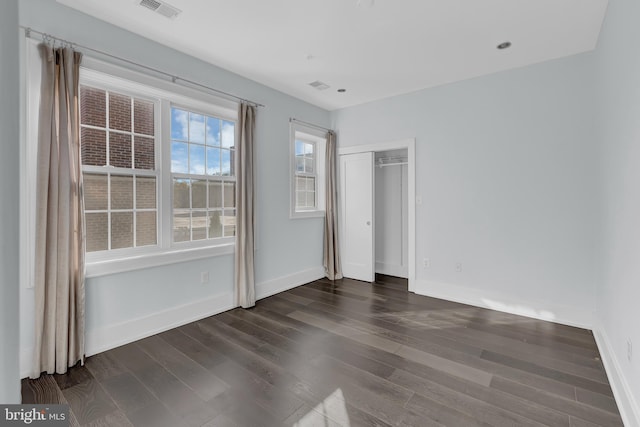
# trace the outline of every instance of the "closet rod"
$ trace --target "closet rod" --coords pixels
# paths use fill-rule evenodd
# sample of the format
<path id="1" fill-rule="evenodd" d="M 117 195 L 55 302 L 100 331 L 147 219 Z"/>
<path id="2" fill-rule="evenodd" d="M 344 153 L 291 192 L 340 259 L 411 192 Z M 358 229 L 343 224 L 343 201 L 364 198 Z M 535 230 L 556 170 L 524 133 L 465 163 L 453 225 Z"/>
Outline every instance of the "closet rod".
<path id="1" fill-rule="evenodd" d="M 378 167 L 383 168 L 381 167 L 393 166 L 404 165 L 408 165 L 408 162 L 401 162 L 397 163 L 381 163 L 377 165 Z"/>
<path id="2" fill-rule="evenodd" d="M 25 36 L 32 39 L 32 33 L 38 34 L 43 42 L 52 41 L 67 45 L 72 48 L 78 48 L 82 50 L 94 53 L 153 72 L 169 78 L 174 83 L 178 85 L 180 81 L 203 89 L 211 91 L 219 95 L 239 101 L 248 103 L 257 107 L 265 107 L 265 105 L 257 102 L 246 99 L 224 91 L 184 78 L 175 75 L 128 59 L 117 56 L 101 50 L 96 49 L 76 43 L 45 33 L 33 29 L 28 27 L 19 26 L 25 30 Z"/>

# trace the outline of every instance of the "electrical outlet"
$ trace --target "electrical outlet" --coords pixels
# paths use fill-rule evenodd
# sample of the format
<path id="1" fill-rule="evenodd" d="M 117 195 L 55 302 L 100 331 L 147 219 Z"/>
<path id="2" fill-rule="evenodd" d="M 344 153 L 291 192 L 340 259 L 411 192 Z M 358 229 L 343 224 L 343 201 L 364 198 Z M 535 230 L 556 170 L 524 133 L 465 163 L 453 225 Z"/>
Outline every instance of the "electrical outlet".
<path id="1" fill-rule="evenodd" d="M 632 359 L 633 353 L 633 347 L 631 339 L 628 339 L 627 344 L 627 356 L 629 361 L 633 360 Z"/>
<path id="2" fill-rule="evenodd" d="M 458 262 L 455 265 L 455 271 L 458 272 L 462 272 L 462 263 Z"/>
<path id="3" fill-rule="evenodd" d="M 430 268 L 430 259 L 428 258 L 424 258 L 423 261 L 423 268 L 426 269 Z"/>
<path id="4" fill-rule="evenodd" d="M 209 282 L 209 272 L 201 272 L 201 284 L 205 284 Z"/>

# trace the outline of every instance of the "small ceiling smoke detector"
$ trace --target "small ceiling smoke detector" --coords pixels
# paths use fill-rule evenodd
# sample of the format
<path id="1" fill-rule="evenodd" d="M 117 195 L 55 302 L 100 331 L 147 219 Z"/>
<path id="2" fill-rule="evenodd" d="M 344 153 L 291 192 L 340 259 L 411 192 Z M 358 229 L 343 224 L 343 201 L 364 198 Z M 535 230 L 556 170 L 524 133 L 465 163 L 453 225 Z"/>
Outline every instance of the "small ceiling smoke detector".
<path id="1" fill-rule="evenodd" d="M 320 91 L 328 89 L 330 86 L 325 83 L 322 82 L 317 80 L 318 81 L 316 81 L 309 83 L 310 86 Z"/>
<path id="2" fill-rule="evenodd" d="M 498 46 L 497 44 L 497 49 L 502 50 L 509 48 L 512 44 L 510 43 L 512 42 L 506 41 L 502 43 L 501 42 Z"/>
<path id="3" fill-rule="evenodd" d="M 149 9 L 162 15 L 168 18 L 173 19 L 179 15 L 182 11 L 174 6 L 171 5 L 163 1 L 153 0 L 140 0 L 139 5 Z"/>

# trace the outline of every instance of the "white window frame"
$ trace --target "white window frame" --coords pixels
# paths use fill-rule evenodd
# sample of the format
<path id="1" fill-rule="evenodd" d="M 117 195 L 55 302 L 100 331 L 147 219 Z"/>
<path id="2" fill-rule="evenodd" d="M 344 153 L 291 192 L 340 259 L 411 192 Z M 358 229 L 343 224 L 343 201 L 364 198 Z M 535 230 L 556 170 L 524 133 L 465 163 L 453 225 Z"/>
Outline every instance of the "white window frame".
<path id="1" fill-rule="evenodd" d="M 159 194 L 162 170 L 159 166 L 158 155 L 161 146 L 160 142 L 161 136 L 159 123 L 160 113 L 160 100 L 146 92 L 142 85 L 137 89 L 129 85 L 118 87 L 119 83 L 115 80 L 106 81 L 102 79 L 97 79 L 96 75 L 81 69 L 80 85 L 123 95 L 154 103 L 154 150 L 155 166 L 153 170 L 125 168 L 110 166 L 103 166 L 81 165 L 82 173 L 109 176 L 156 177 L 156 238 L 157 244 L 153 245 L 118 249 L 109 249 L 104 251 L 90 252 L 86 253 L 86 260 L 89 265 L 93 261 L 99 261 L 111 259 L 119 259 L 155 251 L 157 247 L 162 247 L 163 234 L 160 227 L 161 205 Z M 108 212 L 115 213 L 119 211 L 111 209 L 111 201 L 107 200 L 108 209 L 101 211 L 88 211 L 91 213 Z M 132 210 L 134 225 L 136 222 L 136 214 L 138 210 L 134 203 Z M 108 238 L 111 243 L 111 222 L 108 221 Z M 107 107 L 107 122 L 104 126 L 109 127 L 109 113 Z M 81 126 L 92 129 L 102 129 L 94 126 Z M 136 135 L 132 126 L 131 134 L 132 138 Z M 134 198 L 136 181 L 134 178 L 133 184 Z M 149 139 L 150 135 L 139 135 Z M 135 240 L 135 227 L 134 229 L 134 242 Z M 107 147 L 110 140 L 107 139 Z M 109 180 L 107 185 L 111 186 Z"/>
<path id="2" fill-rule="evenodd" d="M 147 100 L 157 100 L 160 105 L 155 107 L 156 171 L 152 172 L 157 175 L 157 221 L 158 233 L 157 246 L 148 246 L 87 253 L 86 258 L 86 277 L 94 277 L 216 256 L 228 256 L 235 252 L 234 238 L 209 239 L 191 244 L 172 244 L 171 212 L 172 208 L 170 130 L 170 104 L 238 123 L 238 103 L 154 77 L 99 60 L 85 55 L 80 74 L 80 84 L 109 90 Z M 24 64 L 26 68 L 24 112 L 25 116 L 24 145 L 22 156 L 24 167 L 23 194 L 35 194 L 35 181 L 37 144 L 39 99 L 39 83 L 40 65 L 37 44 L 26 41 Z M 20 207 L 30 220 L 25 222 L 23 230 L 24 247 L 20 250 L 32 260 L 35 246 L 35 219 L 33 214 L 36 197 L 24 197 Z M 28 271 L 34 262 L 25 260 L 24 270 Z M 238 138 L 238 128 L 236 124 L 236 142 Z M 31 283 L 31 279 L 24 282 Z"/>
<path id="3" fill-rule="evenodd" d="M 224 237 L 213 239 L 193 240 L 181 242 L 174 242 L 173 237 L 173 190 L 173 178 L 184 179 L 193 179 L 209 181 L 217 181 L 222 183 L 231 182 L 236 183 L 236 176 L 226 176 L 202 175 L 187 173 L 177 173 L 171 172 L 170 154 L 169 154 L 168 171 L 169 179 L 167 185 L 169 186 L 170 196 L 169 210 L 168 214 L 171 222 L 170 233 L 170 238 L 172 246 L 176 248 L 185 248 L 189 249 L 223 245 L 235 245 L 235 236 Z M 166 135 L 169 135 L 162 142 L 167 144 L 163 148 L 166 153 L 171 153 L 171 134 L 170 130 L 171 118 L 171 108 L 177 108 L 186 111 L 222 119 L 223 120 L 234 122 L 235 140 L 237 143 L 239 137 L 238 122 L 238 117 L 221 116 L 220 111 L 205 105 L 199 104 L 197 108 L 195 104 L 191 103 L 180 103 L 165 101 L 163 112 L 166 116 L 164 122 L 168 120 L 169 126 Z M 207 190 L 207 206 L 209 193 Z M 205 211 L 210 210 L 206 207 Z M 236 155 L 233 160 L 237 159 Z M 233 171 L 237 170 L 236 166 Z"/>
<path id="4" fill-rule="evenodd" d="M 326 174 L 325 170 L 326 146 L 326 134 L 320 130 L 291 121 L 290 126 L 290 219 L 325 217 L 325 180 Z M 313 209 L 296 209 L 296 176 L 299 175 L 296 171 L 296 165 L 295 144 L 296 140 L 314 144 L 316 165 L 315 163 L 316 192 L 316 207 Z M 306 174 L 299 174 L 303 176 Z"/>

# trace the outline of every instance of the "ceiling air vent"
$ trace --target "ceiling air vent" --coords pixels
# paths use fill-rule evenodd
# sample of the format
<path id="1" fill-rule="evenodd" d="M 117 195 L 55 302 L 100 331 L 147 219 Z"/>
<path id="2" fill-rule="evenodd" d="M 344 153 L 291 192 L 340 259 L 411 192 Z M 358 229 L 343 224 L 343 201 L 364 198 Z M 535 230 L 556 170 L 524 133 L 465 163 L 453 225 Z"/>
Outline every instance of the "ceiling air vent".
<path id="1" fill-rule="evenodd" d="M 320 81 L 315 81 L 308 84 L 310 85 L 310 86 L 320 91 L 328 89 L 330 86 Z"/>
<path id="2" fill-rule="evenodd" d="M 181 10 L 165 2 L 160 1 L 156 0 L 141 0 L 139 4 L 168 18 L 172 19 L 182 12 Z"/>

